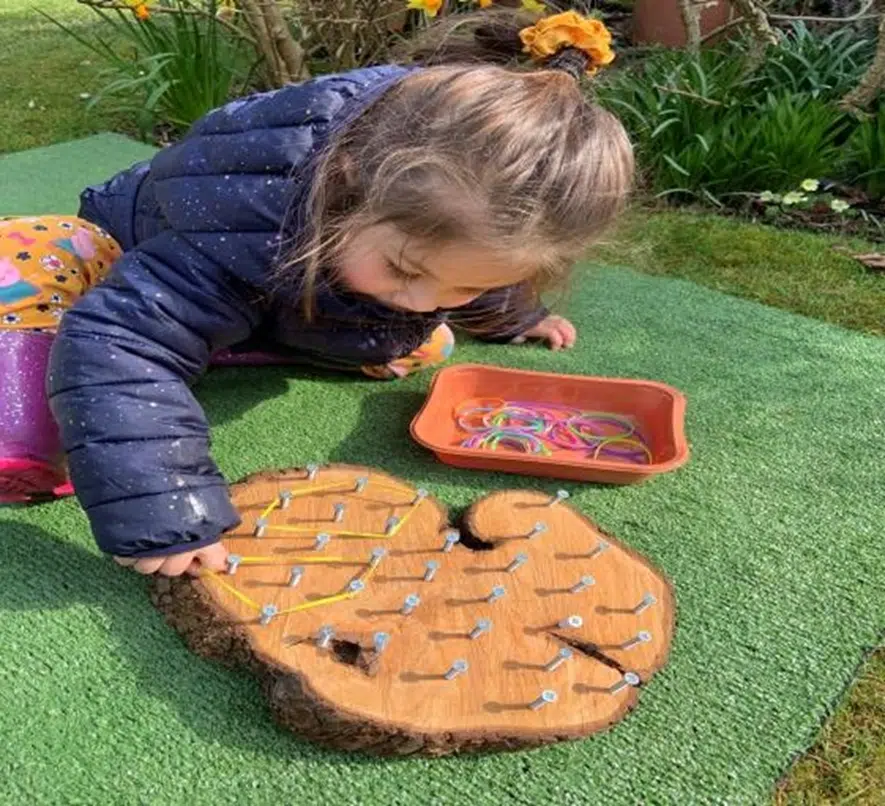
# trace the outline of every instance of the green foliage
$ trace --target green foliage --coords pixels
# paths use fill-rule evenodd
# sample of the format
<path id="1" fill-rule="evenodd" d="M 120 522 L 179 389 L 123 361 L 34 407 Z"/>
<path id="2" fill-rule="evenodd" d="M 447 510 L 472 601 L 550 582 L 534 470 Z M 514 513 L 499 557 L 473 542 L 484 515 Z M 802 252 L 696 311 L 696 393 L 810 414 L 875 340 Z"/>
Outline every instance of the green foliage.
<path id="1" fill-rule="evenodd" d="M 873 198 L 885 198 L 885 105 L 882 105 L 874 116 L 861 122 L 852 133 L 845 145 L 843 171 L 850 182 L 861 188 Z"/>
<path id="2" fill-rule="evenodd" d="M 875 38 L 861 36 L 849 27 L 838 28 L 825 36 L 815 33 L 800 22 L 793 25 L 780 45 L 770 50 L 761 68 L 748 79 L 748 83 L 757 85 L 767 91 L 776 87 L 795 93 L 804 93 L 831 100 L 841 97 L 856 85 L 875 52 Z M 736 39 L 733 46 L 738 53 L 745 55 L 748 39 Z"/>
<path id="3" fill-rule="evenodd" d="M 180 0 L 173 0 L 178 13 L 156 14 L 142 20 L 126 9 L 110 11 L 94 8 L 108 28 L 103 33 L 88 37 L 44 13 L 46 17 L 102 59 L 108 65 L 102 76 L 104 84 L 90 104 L 105 103 L 116 111 L 133 115 L 143 136 L 148 137 L 159 124 L 166 124 L 181 132 L 207 112 L 229 100 L 245 73 L 243 52 L 240 41 L 229 35 L 217 20 L 215 0 L 208 0 L 205 15 L 189 13 L 189 6 Z M 109 42 L 124 42 L 123 48 Z"/>
<path id="4" fill-rule="evenodd" d="M 768 189 L 776 191 L 787 190 L 807 177 L 832 176 L 833 168 L 842 162 L 844 142 L 851 142 L 855 173 L 881 181 L 885 175 L 874 170 L 884 135 L 872 125 L 864 129 L 864 137 L 851 130 L 857 125 L 833 103 L 857 81 L 872 53 L 874 43 L 843 30 L 821 38 L 798 24 L 757 72 L 746 71 L 747 42 L 741 39 L 695 55 L 671 51 L 654 52 L 639 68 L 613 72 L 596 90 L 600 102 L 619 115 L 632 135 L 647 186 L 655 193 L 672 197 L 703 199 L 720 205 L 727 196 Z"/>

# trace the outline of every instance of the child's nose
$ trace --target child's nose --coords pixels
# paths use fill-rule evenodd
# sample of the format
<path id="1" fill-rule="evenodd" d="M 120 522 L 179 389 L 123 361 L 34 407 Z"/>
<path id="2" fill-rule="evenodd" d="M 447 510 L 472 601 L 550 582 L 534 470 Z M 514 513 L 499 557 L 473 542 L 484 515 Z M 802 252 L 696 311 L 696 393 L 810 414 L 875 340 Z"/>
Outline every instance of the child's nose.
<path id="1" fill-rule="evenodd" d="M 410 283 L 408 289 L 408 307 L 417 312 L 431 312 L 440 307 L 440 297 L 438 284 L 428 279 L 422 278 Z"/>

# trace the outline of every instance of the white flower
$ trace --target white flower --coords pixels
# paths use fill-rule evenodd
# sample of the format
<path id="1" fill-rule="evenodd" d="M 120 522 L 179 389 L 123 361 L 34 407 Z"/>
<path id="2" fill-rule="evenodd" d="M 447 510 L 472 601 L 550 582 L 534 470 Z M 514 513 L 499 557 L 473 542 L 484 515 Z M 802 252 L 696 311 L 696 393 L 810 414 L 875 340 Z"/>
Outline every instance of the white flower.
<path id="1" fill-rule="evenodd" d="M 782 201 L 783 204 L 788 206 L 797 204 L 806 201 L 808 197 L 804 194 L 799 192 L 791 192 L 784 195 Z"/>
<path id="2" fill-rule="evenodd" d="M 28 103 L 27 108 L 31 110 L 35 109 L 36 107 L 36 103 L 32 98 Z"/>
<path id="3" fill-rule="evenodd" d="M 833 199 L 830 204 L 831 209 L 838 213 L 846 212 L 845 211 L 851 208 L 851 204 L 841 199 Z"/>
<path id="4" fill-rule="evenodd" d="M 770 203 L 779 203 L 781 200 L 781 196 L 772 192 L 767 189 L 759 194 L 759 200 L 763 202 Z"/>
<path id="5" fill-rule="evenodd" d="M 819 189 L 820 185 L 819 181 L 816 179 L 804 179 L 800 185 L 802 190 L 809 192 L 815 192 Z"/>
<path id="6" fill-rule="evenodd" d="M 86 92 L 84 92 L 79 94 L 79 98 L 82 100 L 87 100 L 91 98 L 91 94 Z"/>

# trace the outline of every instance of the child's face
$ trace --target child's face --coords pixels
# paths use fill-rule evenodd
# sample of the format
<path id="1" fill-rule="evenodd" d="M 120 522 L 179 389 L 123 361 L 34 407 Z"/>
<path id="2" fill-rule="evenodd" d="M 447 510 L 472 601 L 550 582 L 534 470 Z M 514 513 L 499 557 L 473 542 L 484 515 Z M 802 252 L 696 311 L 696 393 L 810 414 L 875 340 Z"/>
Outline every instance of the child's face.
<path id="1" fill-rule="evenodd" d="M 338 264 L 338 279 L 351 290 L 369 296 L 391 308 L 419 312 L 431 312 L 441 308 L 455 308 L 465 305 L 486 291 L 511 285 L 528 278 L 530 272 L 520 269 L 501 255 L 467 245 L 427 246 L 406 237 L 396 226 L 384 224 L 368 228 L 357 235 L 344 250 Z"/>

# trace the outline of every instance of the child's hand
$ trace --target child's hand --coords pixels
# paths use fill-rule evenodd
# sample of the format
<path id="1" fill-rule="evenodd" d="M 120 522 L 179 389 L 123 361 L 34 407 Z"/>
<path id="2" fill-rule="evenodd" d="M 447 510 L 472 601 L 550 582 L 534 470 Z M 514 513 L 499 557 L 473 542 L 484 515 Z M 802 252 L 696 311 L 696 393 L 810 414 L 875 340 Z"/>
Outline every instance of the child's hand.
<path id="1" fill-rule="evenodd" d="M 197 576 L 203 568 L 215 571 L 223 571 L 226 567 L 227 549 L 219 542 L 197 550 L 159 557 L 136 558 L 115 556 L 114 560 L 120 565 L 131 568 L 139 573 L 146 575 L 156 573 L 169 577 L 179 576 L 185 573 Z"/>
<path id="2" fill-rule="evenodd" d="M 539 339 L 545 341 L 553 350 L 568 349 L 574 346 L 577 336 L 577 331 L 573 324 L 562 316 L 549 316 L 514 340 L 518 344 L 530 339 Z"/>

